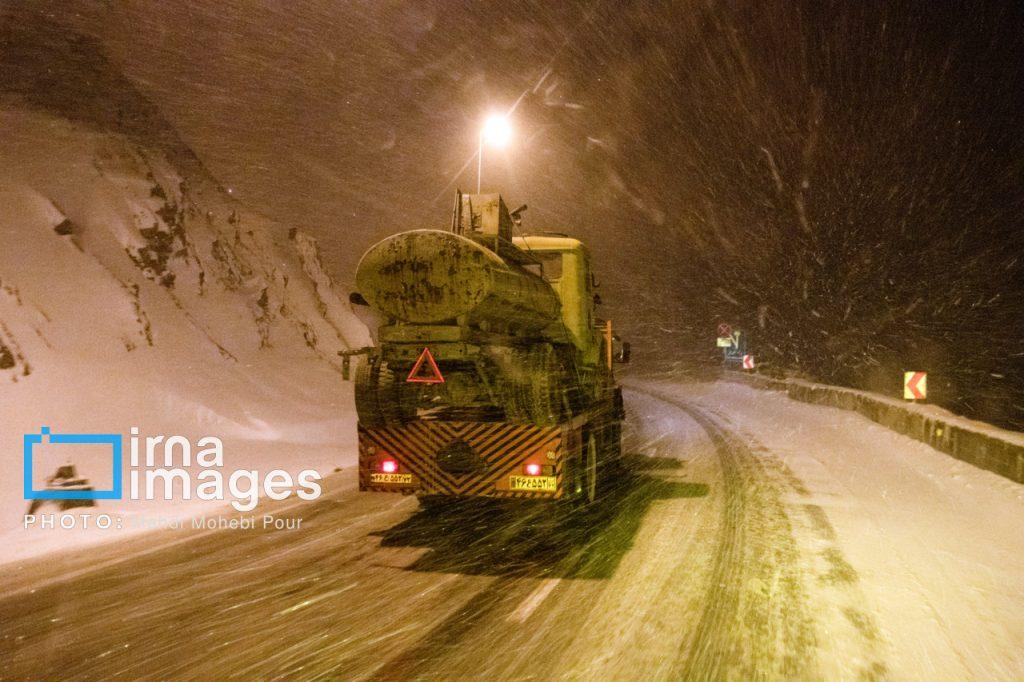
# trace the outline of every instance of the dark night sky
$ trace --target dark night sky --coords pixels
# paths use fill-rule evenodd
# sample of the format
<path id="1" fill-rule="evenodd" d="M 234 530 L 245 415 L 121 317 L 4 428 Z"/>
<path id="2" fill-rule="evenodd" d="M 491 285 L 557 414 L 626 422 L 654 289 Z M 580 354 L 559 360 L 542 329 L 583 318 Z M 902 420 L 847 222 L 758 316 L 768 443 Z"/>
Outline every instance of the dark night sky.
<path id="1" fill-rule="evenodd" d="M 611 312 L 637 340 L 641 359 L 713 358 L 713 324 L 723 318 L 750 329 L 761 358 L 826 379 L 892 392 L 900 367 L 931 369 L 933 389 L 947 404 L 997 420 L 1024 423 L 1022 248 L 1024 244 L 1024 12 L 1018 3 L 804 2 L 325 2 L 203 2 L 37 3 L 54 11 L 57 22 L 99 38 L 113 61 L 158 105 L 216 175 L 244 201 L 279 221 L 299 226 L 318 236 L 340 281 L 348 282 L 357 257 L 373 241 L 397 230 L 444 225 L 455 185 L 472 188 L 475 174 L 457 172 L 474 153 L 479 123 L 488 111 L 500 110 L 528 92 L 515 115 L 516 139 L 509 151 L 486 156 L 485 187 L 502 190 L 513 204 L 528 203 L 527 228 L 569 231 L 591 243 Z"/>

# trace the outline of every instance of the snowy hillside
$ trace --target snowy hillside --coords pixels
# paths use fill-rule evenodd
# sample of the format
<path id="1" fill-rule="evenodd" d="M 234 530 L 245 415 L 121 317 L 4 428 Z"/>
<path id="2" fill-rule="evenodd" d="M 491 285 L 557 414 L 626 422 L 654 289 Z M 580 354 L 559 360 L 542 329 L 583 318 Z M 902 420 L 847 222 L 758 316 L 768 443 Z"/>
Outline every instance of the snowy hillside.
<path id="1" fill-rule="evenodd" d="M 146 434 L 214 435 L 224 440 L 227 468 L 331 469 L 351 461 L 354 424 L 350 385 L 342 381 L 338 350 L 368 345 L 368 334 L 322 266 L 316 242 L 296 227 L 275 224 L 247 210 L 217 183 L 139 96 L 107 119 L 82 121 L 45 102 L 31 101 L 10 85 L 0 97 L 0 256 L 0 412 L 4 455 L 0 462 L 0 533 L 16 528 L 27 503 L 22 499 L 21 435 L 48 426 L 58 433 L 126 432 L 134 425 Z M 99 487 L 110 476 L 109 466 L 84 454 L 72 462 Z M 118 119 L 122 111 L 146 112 L 146 125 L 122 125 Z M 100 504 L 121 511 L 120 501 Z M 34 470 L 35 479 L 54 473 Z"/>
<path id="2" fill-rule="evenodd" d="M 42 113 L 6 108 L 0 110 L 0 125 L 15 142 L 0 149 L 0 227 L 4 322 L 0 339 L 0 365 L 12 381 L 30 377 L 33 365 L 58 363 L 69 354 L 110 361 L 144 348 L 187 349 L 189 357 L 215 357 L 239 363 L 266 349 L 304 349 L 334 363 L 337 350 L 363 344 L 364 332 L 322 268 L 314 240 L 294 230 L 289 231 L 248 213 L 212 185 L 184 180 L 161 154 L 138 148 L 119 136 L 82 131 L 71 123 Z"/>

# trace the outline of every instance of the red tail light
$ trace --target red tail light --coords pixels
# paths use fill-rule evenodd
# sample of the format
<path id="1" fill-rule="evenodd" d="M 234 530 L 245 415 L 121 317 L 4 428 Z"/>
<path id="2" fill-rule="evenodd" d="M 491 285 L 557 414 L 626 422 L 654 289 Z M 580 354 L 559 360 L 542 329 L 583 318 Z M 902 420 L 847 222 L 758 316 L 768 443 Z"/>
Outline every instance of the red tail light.
<path id="1" fill-rule="evenodd" d="M 540 464 L 536 463 L 526 463 L 523 468 L 525 475 L 530 476 L 539 476 L 542 472 L 542 468 Z"/>
<path id="2" fill-rule="evenodd" d="M 386 459 L 380 462 L 380 470 L 384 473 L 393 473 L 397 472 L 398 468 L 398 464 L 396 460 L 392 459 Z"/>

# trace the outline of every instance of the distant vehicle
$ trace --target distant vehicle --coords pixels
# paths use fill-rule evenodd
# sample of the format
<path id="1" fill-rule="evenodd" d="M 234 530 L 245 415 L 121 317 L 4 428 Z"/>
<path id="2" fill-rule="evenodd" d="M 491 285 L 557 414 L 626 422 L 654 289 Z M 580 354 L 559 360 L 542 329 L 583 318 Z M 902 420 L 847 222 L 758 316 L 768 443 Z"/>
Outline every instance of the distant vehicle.
<path id="1" fill-rule="evenodd" d="M 613 336 L 611 322 L 597 319 L 594 307 L 600 303 L 586 248 L 580 241 L 560 234 L 512 236 L 525 206 L 510 214 L 499 194 L 458 195 L 450 229 L 403 231 L 370 247 L 358 265 L 352 303 L 371 306 L 380 322 L 374 348 L 364 349 L 354 382 L 358 424 L 360 490 L 417 494 L 424 505 L 470 497 L 542 498 L 588 504 L 598 498 L 601 481 L 621 458 L 622 396 L 612 374 L 613 361 L 629 360 L 629 346 Z"/>

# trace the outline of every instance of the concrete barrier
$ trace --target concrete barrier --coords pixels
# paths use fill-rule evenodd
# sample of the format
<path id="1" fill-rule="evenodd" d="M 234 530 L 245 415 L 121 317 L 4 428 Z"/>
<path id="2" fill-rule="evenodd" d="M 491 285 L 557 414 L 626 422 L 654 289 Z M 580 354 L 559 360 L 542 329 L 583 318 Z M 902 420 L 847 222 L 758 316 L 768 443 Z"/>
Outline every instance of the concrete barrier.
<path id="1" fill-rule="evenodd" d="M 951 456 L 1019 483 L 1024 483 L 1024 434 L 1012 432 L 961 417 L 936 406 L 905 403 L 897 399 L 858 390 L 813 383 L 795 379 L 775 379 L 758 375 L 727 371 L 724 378 L 761 389 L 784 392 L 793 400 L 854 411 L 889 429 L 924 443 Z"/>

